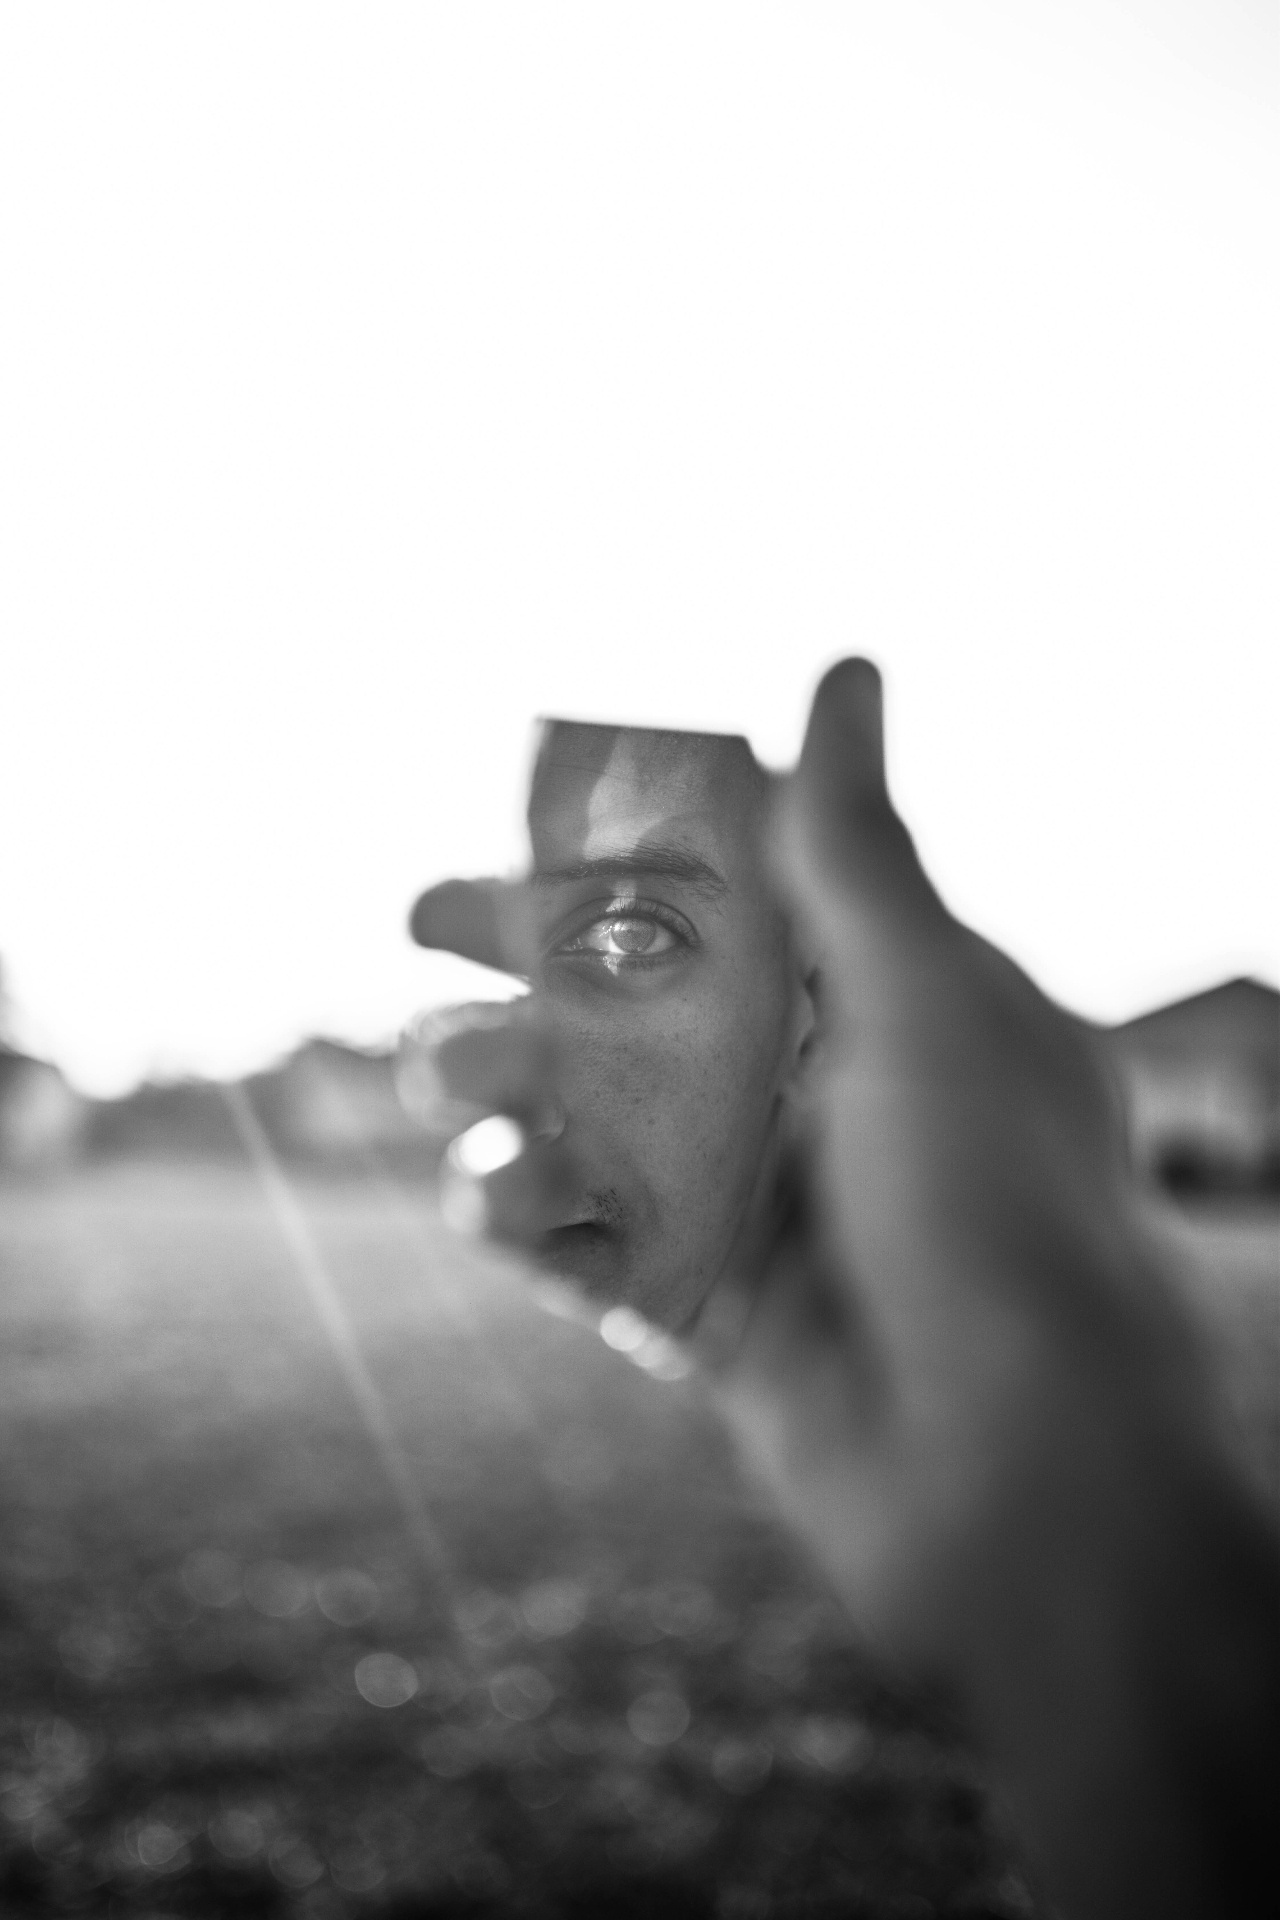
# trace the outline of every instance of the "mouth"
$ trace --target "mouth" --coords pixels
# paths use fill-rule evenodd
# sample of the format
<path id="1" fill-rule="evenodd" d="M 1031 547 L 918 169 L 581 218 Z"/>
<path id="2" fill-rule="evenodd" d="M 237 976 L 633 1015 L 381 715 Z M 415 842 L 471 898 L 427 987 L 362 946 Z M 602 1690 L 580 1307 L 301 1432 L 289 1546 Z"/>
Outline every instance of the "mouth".
<path id="1" fill-rule="evenodd" d="M 544 1233 L 539 1248 L 540 1262 L 550 1270 L 574 1281 L 590 1296 L 607 1292 L 621 1256 L 621 1236 L 617 1227 L 607 1224 L 594 1212 L 588 1216 L 571 1220 Z"/>
<path id="2" fill-rule="evenodd" d="M 548 1231 L 542 1236 L 543 1242 L 550 1252 L 578 1248 L 588 1248 L 603 1244 L 613 1237 L 611 1230 L 602 1223 L 594 1219 L 573 1220 Z"/>
<path id="3" fill-rule="evenodd" d="M 617 1236 L 623 1224 L 624 1212 L 620 1197 L 614 1189 L 605 1187 L 584 1192 L 579 1190 L 576 1204 L 550 1232 L 552 1236 L 585 1232 Z"/>

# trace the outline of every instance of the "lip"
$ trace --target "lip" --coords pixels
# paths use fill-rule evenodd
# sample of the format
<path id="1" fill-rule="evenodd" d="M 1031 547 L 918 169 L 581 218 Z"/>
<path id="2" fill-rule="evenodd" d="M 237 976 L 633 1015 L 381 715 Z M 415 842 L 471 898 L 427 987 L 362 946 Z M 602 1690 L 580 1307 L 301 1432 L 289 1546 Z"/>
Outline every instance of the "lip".
<path id="1" fill-rule="evenodd" d="M 595 1218 L 571 1222 L 550 1230 L 542 1236 L 539 1248 L 539 1262 L 556 1274 L 573 1282 L 589 1300 L 611 1301 L 616 1290 L 616 1272 L 621 1250 L 617 1232 Z"/>
<path id="2" fill-rule="evenodd" d="M 585 1229 L 594 1229 L 603 1234 L 613 1233 L 621 1225 L 621 1210 L 614 1195 L 609 1191 L 600 1192 L 588 1190 L 580 1195 L 576 1206 L 564 1215 L 551 1231 L 556 1234 Z"/>

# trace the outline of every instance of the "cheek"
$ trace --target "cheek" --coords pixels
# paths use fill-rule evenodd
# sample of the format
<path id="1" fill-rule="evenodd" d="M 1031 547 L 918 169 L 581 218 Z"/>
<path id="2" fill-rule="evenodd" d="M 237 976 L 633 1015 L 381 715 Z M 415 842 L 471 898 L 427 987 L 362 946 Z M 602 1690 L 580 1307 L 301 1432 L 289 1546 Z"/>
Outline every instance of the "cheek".
<path id="1" fill-rule="evenodd" d="M 585 1024 L 561 1036 L 562 1090 L 581 1153 L 592 1165 L 592 1179 L 622 1186 L 640 1183 L 663 1210 L 680 1206 L 709 1221 L 738 1206 L 759 1160 L 776 1084 L 784 1018 L 779 999 L 740 992 L 698 1004 L 656 1004 L 603 1024 Z"/>

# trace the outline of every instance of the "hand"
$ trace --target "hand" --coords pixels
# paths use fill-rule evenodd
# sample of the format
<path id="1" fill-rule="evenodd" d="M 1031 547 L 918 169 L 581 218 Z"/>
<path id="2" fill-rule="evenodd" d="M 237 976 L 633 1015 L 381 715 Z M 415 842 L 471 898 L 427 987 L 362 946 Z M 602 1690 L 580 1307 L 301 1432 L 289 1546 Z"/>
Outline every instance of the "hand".
<path id="1" fill-rule="evenodd" d="M 947 1686 L 1007 1790 L 1028 1845 L 1068 1914 L 1194 1916 L 1250 1911 L 1263 1873 L 1274 1873 L 1267 1796 L 1275 1771 L 1275 1544 L 1230 1467 L 1196 1343 L 1147 1247 L 1111 1090 L 1084 1028 L 1048 1001 L 1012 963 L 950 917 L 925 875 L 885 789 L 879 678 L 866 661 L 837 667 L 819 689 L 798 774 L 780 787 L 771 840 L 776 883 L 819 970 L 820 1027 L 806 1083 L 788 1105 L 777 1174 L 688 1335 L 730 1423 L 867 1634 L 906 1669 Z M 556 1053 L 533 1005 L 447 1039 L 439 1060 L 450 1095 L 514 1115 L 528 1134 L 555 1091 Z M 489 965 L 519 956 L 520 894 L 492 887 L 427 896 L 427 932 Z M 471 1181 L 492 1232 L 534 1248 L 567 1158 L 532 1146 L 490 1177 Z"/>
<path id="2" fill-rule="evenodd" d="M 438 1176 L 445 1223 L 468 1235 L 483 1235 L 531 1253 L 565 1201 L 571 1173 L 559 1144 L 560 1116 L 554 1089 L 554 1050 L 528 999 L 503 1004 L 483 1002 L 457 1006 L 423 1016 L 403 1037 L 397 1069 L 397 1088 L 408 1111 L 440 1145 Z M 429 918 L 433 895 L 419 914 L 421 930 L 457 942 L 449 949 L 494 965 L 511 954 L 505 938 L 500 949 L 494 940 L 494 900 L 516 915 L 521 888 L 514 882 L 451 882 L 434 892 L 446 894 L 448 917 Z M 476 906 L 474 920 L 465 918 L 469 904 Z"/>
<path id="3" fill-rule="evenodd" d="M 1068 1499 L 1094 1469 L 1116 1484 L 1138 1428 L 1157 1422 L 1208 1426 L 1212 1418 L 1197 1345 L 1147 1251 L 1125 1159 L 1122 1116 L 1085 1028 L 1045 998 L 1009 960 L 951 917 L 927 878 L 885 788 L 879 677 L 867 662 L 850 661 L 829 675 L 818 695 L 799 771 L 780 793 L 771 845 L 775 878 L 820 965 L 821 1031 L 810 1098 L 789 1149 L 785 1204 L 753 1267 L 724 1275 L 693 1336 L 737 1428 L 830 1567 L 863 1626 L 912 1667 L 950 1670 L 966 1630 L 961 1604 L 974 1553 L 1056 1488 Z"/>
<path id="4" fill-rule="evenodd" d="M 790 1209 L 755 1272 L 726 1275 L 697 1332 L 728 1415 L 864 1627 L 911 1669 L 947 1683 L 1005 1787 L 1028 1848 L 1068 1914 L 1221 1915 L 1265 1910 L 1278 1878 L 1271 1824 L 1277 1769 L 1277 1558 L 1272 1534 L 1229 1464 L 1198 1348 L 1147 1246 L 1112 1092 L 1085 1033 L 1006 959 L 951 918 L 928 881 L 885 790 L 879 675 L 855 660 L 830 673 L 817 695 L 799 771 L 780 797 L 773 846 L 776 877 L 822 966 L 823 1063 L 793 1161 Z"/>

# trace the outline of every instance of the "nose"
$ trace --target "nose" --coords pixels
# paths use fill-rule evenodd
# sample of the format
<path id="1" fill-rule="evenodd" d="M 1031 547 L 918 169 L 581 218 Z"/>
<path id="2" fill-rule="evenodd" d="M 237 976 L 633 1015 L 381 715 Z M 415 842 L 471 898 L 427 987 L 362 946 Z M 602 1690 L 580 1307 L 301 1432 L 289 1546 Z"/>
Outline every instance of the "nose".
<path id="1" fill-rule="evenodd" d="M 534 1123 L 529 1130 L 529 1138 L 550 1143 L 560 1138 L 566 1128 L 567 1116 L 558 1098 L 550 1096 L 534 1117 Z"/>

